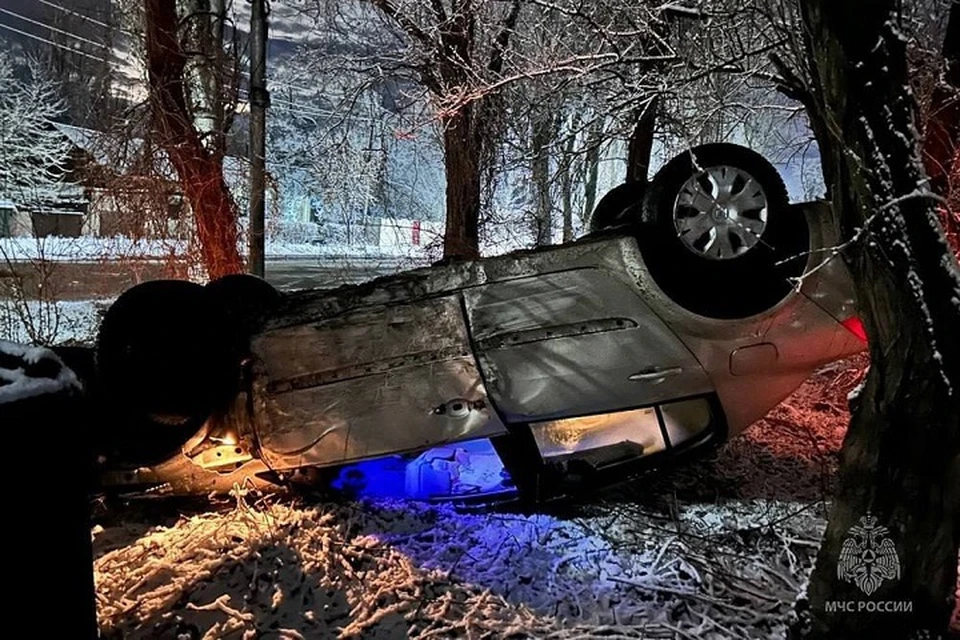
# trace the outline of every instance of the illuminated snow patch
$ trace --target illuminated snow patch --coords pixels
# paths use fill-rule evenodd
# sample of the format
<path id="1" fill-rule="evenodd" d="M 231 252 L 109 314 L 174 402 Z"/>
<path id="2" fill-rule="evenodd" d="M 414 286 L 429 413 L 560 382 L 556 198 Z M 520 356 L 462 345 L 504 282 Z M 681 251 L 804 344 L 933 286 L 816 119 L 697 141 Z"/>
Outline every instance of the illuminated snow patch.
<path id="1" fill-rule="evenodd" d="M 794 599 L 808 573 L 824 522 L 802 505 L 749 501 L 683 507 L 679 519 L 646 513 L 632 505 L 611 506 L 601 515 L 566 520 L 545 515 L 462 514 L 449 505 L 382 500 L 308 507 L 263 503 L 254 508 L 241 501 L 234 510 L 189 517 L 170 527 L 97 529 L 94 540 L 100 623 L 105 631 L 128 638 L 189 637 L 419 637 L 504 636 L 570 638 L 646 638 L 686 636 L 702 638 L 781 637 Z"/>

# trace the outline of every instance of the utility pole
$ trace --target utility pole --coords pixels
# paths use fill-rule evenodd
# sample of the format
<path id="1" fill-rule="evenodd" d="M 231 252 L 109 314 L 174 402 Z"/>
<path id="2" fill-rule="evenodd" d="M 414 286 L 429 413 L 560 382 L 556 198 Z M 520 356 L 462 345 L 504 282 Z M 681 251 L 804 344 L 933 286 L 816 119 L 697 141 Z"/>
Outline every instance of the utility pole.
<path id="1" fill-rule="evenodd" d="M 251 44 L 249 101 L 250 109 L 250 121 L 249 128 L 250 140 L 249 150 L 251 169 L 250 177 L 249 246 L 249 272 L 263 278 L 265 266 L 264 230 L 265 214 L 265 140 L 266 110 L 269 105 L 269 94 L 266 87 L 267 8 L 265 0 L 251 0 Z"/>

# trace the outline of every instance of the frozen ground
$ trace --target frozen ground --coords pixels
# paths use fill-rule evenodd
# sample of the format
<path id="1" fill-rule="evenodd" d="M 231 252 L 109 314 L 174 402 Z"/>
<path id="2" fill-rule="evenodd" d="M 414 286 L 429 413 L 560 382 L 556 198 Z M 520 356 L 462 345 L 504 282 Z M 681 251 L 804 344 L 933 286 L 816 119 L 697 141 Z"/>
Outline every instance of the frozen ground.
<path id="1" fill-rule="evenodd" d="M 23 343 L 33 343 L 49 345 L 68 343 L 92 344 L 101 318 L 111 301 L 63 301 L 53 302 L 45 301 L 0 299 L 0 339 Z"/>
<path id="2" fill-rule="evenodd" d="M 685 506 L 673 519 L 626 504 L 600 515 L 577 517 L 457 514 L 451 507 L 391 502 L 309 506 L 277 502 L 240 503 L 232 509 L 185 518 L 174 525 L 141 531 L 117 528 L 96 531 L 96 573 L 101 621 L 105 632 L 130 638 L 223 637 L 455 637 L 509 636 L 673 638 L 767 637 L 781 635 L 792 603 L 803 583 L 823 522 L 808 506 L 782 502 L 730 501 L 723 504 Z"/>
<path id="3" fill-rule="evenodd" d="M 94 536 L 100 621 L 108 637 L 150 638 L 479 637 L 626 638 L 781 638 L 793 603 L 805 582 L 824 527 L 824 489 L 829 486 L 845 421 L 842 398 L 857 380 L 858 364 L 844 363 L 823 372 L 770 415 L 712 457 L 598 496 L 592 503 L 570 504 L 543 515 L 457 513 L 450 507 L 384 500 L 344 504 L 316 503 L 253 496 L 167 518 L 153 502 L 103 514 Z"/>
<path id="4" fill-rule="evenodd" d="M 120 236 L 114 237 L 52 237 L 42 238 L 24 237 L 0 238 L 0 263 L 7 260 L 18 261 L 45 260 L 59 262 L 73 262 L 127 260 L 164 260 L 184 255 L 187 249 L 183 242 L 174 240 L 134 239 Z M 363 259 L 386 258 L 409 258 L 415 261 L 429 261 L 433 247 L 429 245 L 374 245 L 331 243 L 320 244 L 273 241 L 268 241 L 265 248 L 267 259 L 315 257 L 359 258 Z"/>

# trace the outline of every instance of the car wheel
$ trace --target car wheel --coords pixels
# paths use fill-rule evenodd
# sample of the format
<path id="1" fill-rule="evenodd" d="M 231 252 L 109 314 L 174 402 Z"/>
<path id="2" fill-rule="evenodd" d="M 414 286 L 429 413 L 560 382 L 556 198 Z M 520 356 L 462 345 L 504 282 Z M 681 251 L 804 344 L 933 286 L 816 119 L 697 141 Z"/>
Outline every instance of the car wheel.
<path id="1" fill-rule="evenodd" d="M 250 336 L 259 329 L 264 321 L 280 302 L 280 293 L 271 285 L 261 278 L 248 274 L 232 274 L 216 279 L 206 285 L 206 293 L 211 302 L 225 318 L 227 327 L 238 349 L 245 350 Z"/>
<path id="2" fill-rule="evenodd" d="M 809 227 L 802 211 L 789 207 L 785 186 L 776 169 L 760 155 L 746 148 L 730 144 L 709 144 L 694 148 L 671 160 L 658 172 L 644 197 L 643 218 L 650 223 L 637 233 L 647 267 L 655 281 L 678 305 L 701 315 L 718 318 L 743 318 L 765 311 L 784 299 L 793 288 L 791 279 L 800 276 L 806 264 L 809 245 Z"/>
<path id="3" fill-rule="evenodd" d="M 606 193 L 595 207 L 591 215 L 589 225 L 589 231 L 594 232 L 625 225 L 636 224 L 641 221 L 642 205 L 646 184 L 639 182 L 631 182 L 619 185 Z"/>
<path id="4" fill-rule="evenodd" d="M 188 426 L 204 419 L 218 406 L 226 402 L 236 385 L 231 345 L 224 327 L 226 319 L 201 286 L 190 282 L 169 280 L 143 283 L 127 291 L 109 308 L 100 327 L 96 349 L 96 369 L 98 385 L 105 400 L 114 404 L 116 410 L 138 422 L 143 418 L 158 426 Z"/>

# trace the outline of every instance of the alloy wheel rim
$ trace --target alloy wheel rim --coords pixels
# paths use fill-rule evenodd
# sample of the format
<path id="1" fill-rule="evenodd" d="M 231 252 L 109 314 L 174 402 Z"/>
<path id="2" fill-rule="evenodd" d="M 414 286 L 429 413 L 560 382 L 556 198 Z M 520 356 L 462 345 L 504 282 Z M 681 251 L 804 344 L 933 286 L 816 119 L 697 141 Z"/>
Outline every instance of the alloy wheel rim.
<path id="1" fill-rule="evenodd" d="M 759 243 L 767 227 L 769 208 L 767 196 L 762 186 L 751 174 L 739 168 L 726 165 L 718 165 L 704 168 L 688 179 L 679 190 L 673 209 L 673 221 L 679 238 L 686 248 L 701 257 L 714 260 L 729 260 L 744 255 Z"/>

